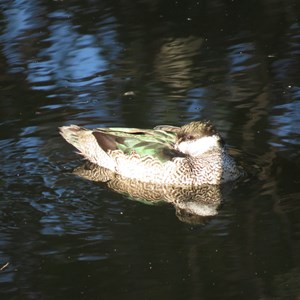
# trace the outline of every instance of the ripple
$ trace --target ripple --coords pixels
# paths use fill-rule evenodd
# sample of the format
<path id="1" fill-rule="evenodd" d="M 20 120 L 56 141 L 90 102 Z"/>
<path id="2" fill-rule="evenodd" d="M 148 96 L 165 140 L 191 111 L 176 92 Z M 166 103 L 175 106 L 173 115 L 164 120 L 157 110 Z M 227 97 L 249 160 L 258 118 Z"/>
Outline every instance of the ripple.
<path id="1" fill-rule="evenodd" d="M 300 100 L 297 101 L 293 101 L 289 103 L 282 104 L 274 106 L 270 119 L 271 128 L 269 130 L 276 138 L 270 141 L 271 145 L 282 150 L 291 149 L 291 146 L 295 145 L 300 146 L 300 139 L 299 135 L 300 129 Z M 299 89 L 295 89 L 299 94 Z"/>

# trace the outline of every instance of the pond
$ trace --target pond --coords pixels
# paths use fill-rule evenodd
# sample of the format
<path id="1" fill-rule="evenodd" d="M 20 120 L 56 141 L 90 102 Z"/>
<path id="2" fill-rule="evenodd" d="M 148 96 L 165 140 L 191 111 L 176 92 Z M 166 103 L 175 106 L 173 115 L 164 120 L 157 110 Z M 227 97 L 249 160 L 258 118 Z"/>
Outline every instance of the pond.
<path id="1" fill-rule="evenodd" d="M 296 1 L 178 1 L 81 1 L 5 0 L 0 3 L 2 14 L 0 25 L 1 69 L 0 86 L 0 299 L 144 299 L 299 299 L 300 295 L 300 69 L 300 3 Z M 202 119 L 211 120 L 221 133 L 236 159 L 250 170 L 247 178 L 236 183 L 224 196 L 214 215 L 197 222 L 184 218 L 172 204 L 149 205 L 134 200 L 103 185 L 76 175 L 73 171 L 85 162 L 59 134 L 58 127 L 73 124 L 88 127 L 126 127 L 151 128 L 161 124 L 180 126 L 189 122 Z"/>

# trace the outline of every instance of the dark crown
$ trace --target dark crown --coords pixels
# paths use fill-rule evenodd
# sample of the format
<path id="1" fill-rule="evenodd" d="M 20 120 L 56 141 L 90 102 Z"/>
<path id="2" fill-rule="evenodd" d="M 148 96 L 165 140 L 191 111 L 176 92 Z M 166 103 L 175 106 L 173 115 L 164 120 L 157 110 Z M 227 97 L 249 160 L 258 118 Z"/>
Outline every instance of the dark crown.
<path id="1" fill-rule="evenodd" d="M 211 136 L 215 135 L 220 136 L 218 132 L 211 122 L 207 121 L 196 121 L 185 125 L 181 127 L 176 137 L 180 140 L 189 140 L 201 138 L 207 136 Z"/>

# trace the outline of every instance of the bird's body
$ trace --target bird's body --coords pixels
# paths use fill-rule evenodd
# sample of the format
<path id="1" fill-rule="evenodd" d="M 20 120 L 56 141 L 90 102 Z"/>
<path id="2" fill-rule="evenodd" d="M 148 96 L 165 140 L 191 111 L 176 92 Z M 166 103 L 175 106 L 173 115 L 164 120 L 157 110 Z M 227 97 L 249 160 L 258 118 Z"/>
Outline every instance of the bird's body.
<path id="1" fill-rule="evenodd" d="M 79 150 L 80 154 L 92 162 L 122 176 L 144 182 L 175 185 L 191 185 L 218 184 L 237 179 L 242 173 L 232 157 L 228 153 L 221 137 L 214 127 L 210 122 L 197 121 L 187 124 L 181 127 L 177 127 L 165 125 L 158 126 L 153 129 L 119 128 L 98 128 L 90 130 L 74 125 L 61 127 L 60 132 L 67 141 Z"/>

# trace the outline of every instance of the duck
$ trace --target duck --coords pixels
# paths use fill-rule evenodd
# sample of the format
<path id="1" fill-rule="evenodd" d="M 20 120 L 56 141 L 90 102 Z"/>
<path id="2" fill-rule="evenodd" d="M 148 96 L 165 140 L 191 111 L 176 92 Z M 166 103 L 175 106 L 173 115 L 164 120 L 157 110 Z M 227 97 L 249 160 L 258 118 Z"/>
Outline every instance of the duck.
<path id="1" fill-rule="evenodd" d="M 222 137 L 213 124 L 209 121 L 194 121 L 179 127 L 171 125 L 159 125 L 151 129 L 127 128 L 101 128 L 89 129 L 75 125 L 63 126 L 59 128 L 61 136 L 78 150 L 79 154 L 89 161 L 97 165 L 125 178 L 137 180 L 146 183 L 179 186 L 196 186 L 209 184 L 216 185 L 236 180 L 243 175 L 243 171 L 230 154 Z"/>

